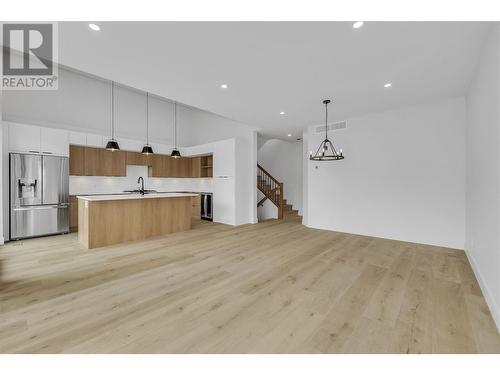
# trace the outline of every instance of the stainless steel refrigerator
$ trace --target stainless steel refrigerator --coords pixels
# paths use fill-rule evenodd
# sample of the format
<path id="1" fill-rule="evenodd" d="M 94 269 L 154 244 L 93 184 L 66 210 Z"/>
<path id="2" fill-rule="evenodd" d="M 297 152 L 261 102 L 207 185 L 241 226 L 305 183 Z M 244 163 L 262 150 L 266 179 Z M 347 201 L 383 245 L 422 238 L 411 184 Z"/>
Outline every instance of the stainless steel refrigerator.
<path id="1" fill-rule="evenodd" d="M 10 240 L 54 234 L 69 232 L 69 180 L 68 157 L 10 153 Z"/>

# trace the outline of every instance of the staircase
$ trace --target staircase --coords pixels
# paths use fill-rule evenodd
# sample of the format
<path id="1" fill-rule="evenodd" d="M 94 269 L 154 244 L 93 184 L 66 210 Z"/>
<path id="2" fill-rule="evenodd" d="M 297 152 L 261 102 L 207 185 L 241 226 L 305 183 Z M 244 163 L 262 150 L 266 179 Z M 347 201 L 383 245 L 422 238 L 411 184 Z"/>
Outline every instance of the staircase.
<path id="1" fill-rule="evenodd" d="M 288 204 L 284 198 L 284 192 L 283 183 L 274 178 L 271 174 L 264 169 L 261 165 L 257 164 L 257 187 L 265 196 L 258 202 L 257 207 L 262 206 L 266 200 L 270 200 L 278 209 L 278 219 L 288 221 L 297 222 L 301 223 L 302 219 L 297 210 L 293 210 L 292 205 Z"/>

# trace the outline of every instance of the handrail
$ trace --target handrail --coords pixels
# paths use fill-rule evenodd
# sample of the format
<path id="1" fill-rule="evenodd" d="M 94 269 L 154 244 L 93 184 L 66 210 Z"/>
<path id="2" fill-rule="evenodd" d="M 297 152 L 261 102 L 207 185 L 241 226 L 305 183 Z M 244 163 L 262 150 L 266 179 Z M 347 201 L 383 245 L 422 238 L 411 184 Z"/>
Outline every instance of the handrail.
<path id="1" fill-rule="evenodd" d="M 277 184 L 281 183 L 271 175 L 268 171 L 264 169 L 261 165 L 257 164 L 258 168 L 262 170 L 264 173 L 265 174 L 271 179 L 275 182 L 277 183 L 275 184 Z"/>
<path id="2" fill-rule="evenodd" d="M 284 203 L 284 194 L 283 183 L 279 181 L 275 178 L 261 166 L 257 164 L 258 168 L 257 173 L 257 186 L 259 190 L 263 193 L 265 197 L 258 203 L 258 206 L 262 205 L 266 199 L 269 199 L 273 204 L 277 206 L 278 210 L 278 219 L 283 219 Z"/>

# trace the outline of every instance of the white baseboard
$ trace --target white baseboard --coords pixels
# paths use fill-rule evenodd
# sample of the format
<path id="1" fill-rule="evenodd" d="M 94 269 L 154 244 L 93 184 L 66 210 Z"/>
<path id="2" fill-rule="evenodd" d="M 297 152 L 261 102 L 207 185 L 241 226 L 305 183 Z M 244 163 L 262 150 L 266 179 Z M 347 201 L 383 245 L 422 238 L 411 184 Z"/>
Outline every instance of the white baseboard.
<path id="1" fill-rule="evenodd" d="M 465 253 L 467 257 L 480 286 L 482 292 L 491 313 L 496 325 L 498 331 L 500 332 L 500 308 L 496 303 L 493 297 L 492 293 L 486 284 L 484 279 L 472 255 L 465 249 Z"/>

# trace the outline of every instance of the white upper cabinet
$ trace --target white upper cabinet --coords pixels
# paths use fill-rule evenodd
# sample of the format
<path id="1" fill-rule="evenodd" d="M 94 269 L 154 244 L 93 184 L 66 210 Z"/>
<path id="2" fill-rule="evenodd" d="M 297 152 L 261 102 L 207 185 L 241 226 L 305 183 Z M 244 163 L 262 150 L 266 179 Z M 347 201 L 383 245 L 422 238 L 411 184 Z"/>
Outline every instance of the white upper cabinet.
<path id="1" fill-rule="evenodd" d="M 214 143 L 215 147 L 213 149 L 213 178 L 221 178 L 234 177 L 235 173 L 235 139 L 226 140 Z"/>
<path id="2" fill-rule="evenodd" d="M 50 154 L 68 156 L 69 154 L 69 136 L 68 131 L 59 129 L 41 127 L 41 152 L 44 154 Z"/>
<path id="3" fill-rule="evenodd" d="M 9 151 L 14 152 L 23 152 L 40 153 L 41 147 L 40 131 L 40 127 L 31 125 L 27 125 L 15 123 L 9 123 Z"/>
<path id="4" fill-rule="evenodd" d="M 230 225 L 235 225 L 236 221 L 235 208 L 236 208 L 235 195 L 235 180 L 231 177 L 216 177 L 213 181 L 213 221 Z"/>
<path id="5" fill-rule="evenodd" d="M 69 142 L 68 135 L 68 131 L 59 129 L 41 127 L 37 126 L 14 123 L 9 123 L 9 151 L 12 152 L 35 153 L 41 153 L 68 156 L 69 152 L 68 146 Z"/>

